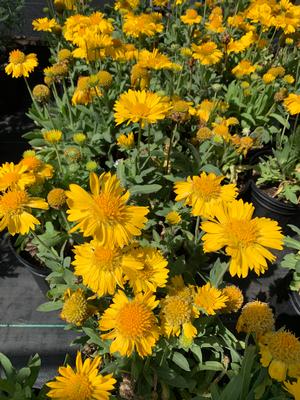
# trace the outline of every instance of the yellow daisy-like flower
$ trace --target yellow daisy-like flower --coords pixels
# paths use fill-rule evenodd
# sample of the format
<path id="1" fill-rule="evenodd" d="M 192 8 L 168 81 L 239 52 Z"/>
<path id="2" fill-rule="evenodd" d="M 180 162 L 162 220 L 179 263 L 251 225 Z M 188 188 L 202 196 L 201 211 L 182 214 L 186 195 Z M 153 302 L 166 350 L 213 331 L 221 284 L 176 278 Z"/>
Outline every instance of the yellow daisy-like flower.
<path id="1" fill-rule="evenodd" d="M 78 132 L 73 135 L 73 139 L 76 144 L 81 145 L 87 140 L 87 136 L 83 133 L 82 132 Z"/>
<path id="2" fill-rule="evenodd" d="M 89 358 L 82 362 L 82 357 L 79 351 L 76 358 L 76 368 L 72 369 L 68 364 L 66 367 L 60 367 L 58 371 L 60 375 L 50 382 L 46 384 L 51 390 L 46 394 L 50 399 L 63 400 L 108 400 L 110 396 L 110 393 L 114 388 L 116 381 L 111 374 L 103 376 L 104 375 L 99 374 L 99 368 L 101 361 L 100 356 L 95 357 L 93 360 Z"/>
<path id="3" fill-rule="evenodd" d="M 255 333 L 258 337 L 264 334 L 269 331 L 273 331 L 275 326 L 275 322 L 273 313 L 271 309 L 268 304 L 263 302 L 257 301 L 253 301 L 246 304 L 243 308 L 240 316 L 238 320 L 236 328 L 238 332 Z"/>
<path id="4" fill-rule="evenodd" d="M 195 288 L 196 290 L 194 297 L 194 304 L 200 311 L 205 313 L 208 315 L 215 315 L 217 310 L 222 310 L 226 305 L 227 300 L 228 302 L 228 297 L 220 290 L 214 287 L 213 288 L 209 282 L 205 285 L 200 287 Z"/>
<path id="5" fill-rule="evenodd" d="M 40 159 L 33 155 L 27 154 L 29 155 L 24 155 L 24 157 L 19 163 L 19 165 L 21 165 L 25 167 L 27 171 L 29 171 L 33 173 L 35 177 L 36 183 L 42 183 L 45 179 L 49 179 L 52 178 L 53 174 L 53 170 L 54 170 L 52 165 L 43 163 Z"/>
<path id="6" fill-rule="evenodd" d="M 132 133 L 131 131 L 128 135 L 124 134 L 122 134 L 118 137 L 117 141 L 117 145 L 122 149 L 129 150 L 133 148 L 134 148 L 135 144 L 133 131 Z"/>
<path id="7" fill-rule="evenodd" d="M 19 50 L 12 50 L 9 55 L 9 62 L 5 69 L 6 74 L 9 75 L 11 74 L 13 78 L 18 78 L 23 76 L 25 77 L 29 77 L 29 73 L 31 73 L 38 64 L 37 55 L 33 53 L 26 55 Z"/>
<path id="8" fill-rule="evenodd" d="M 183 337 L 192 340 L 197 334 L 197 330 L 193 323 L 194 319 L 198 317 L 199 313 L 193 305 L 193 293 L 191 288 L 185 286 L 181 276 L 172 278 L 167 297 L 160 302 L 161 307 L 160 316 L 163 333 L 168 337 L 173 336 L 179 336 L 182 332 Z"/>
<path id="9" fill-rule="evenodd" d="M 108 71 L 102 70 L 97 73 L 98 82 L 99 86 L 106 88 L 110 87 L 113 81 L 113 76 Z"/>
<path id="10" fill-rule="evenodd" d="M 197 12 L 195 9 L 187 9 L 186 12 L 186 14 L 181 16 L 180 18 L 183 23 L 190 25 L 197 24 L 201 22 L 202 18 Z"/>
<path id="11" fill-rule="evenodd" d="M 69 49 L 63 48 L 58 51 L 57 56 L 58 62 L 60 62 L 69 61 L 72 57 L 72 53 Z"/>
<path id="12" fill-rule="evenodd" d="M 263 366 L 267 368 L 270 376 L 274 379 L 281 382 L 285 381 L 288 376 L 292 378 L 298 378 L 300 375 L 300 341 L 291 332 L 283 331 L 278 331 L 276 332 L 267 332 L 260 340 L 259 344 L 261 357 L 260 361 Z"/>
<path id="13" fill-rule="evenodd" d="M 244 297 L 241 290 L 236 286 L 234 285 L 229 285 L 222 289 L 223 296 L 224 294 L 228 299 L 226 302 L 225 308 L 221 309 L 223 313 L 228 313 L 237 312 L 242 306 L 244 301 Z"/>
<path id="14" fill-rule="evenodd" d="M 283 103 L 288 112 L 292 115 L 299 114 L 300 112 L 300 95 L 295 93 L 291 93 L 287 98 L 286 97 Z"/>
<path id="15" fill-rule="evenodd" d="M 127 269 L 126 266 L 123 267 L 130 284 L 136 294 L 137 293 L 142 291 L 146 292 L 150 290 L 154 292 L 157 287 L 162 287 L 166 286 L 169 271 L 167 267 L 168 263 L 159 250 L 149 247 L 138 247 L 129 251 L 128 254 L 138 261 L 143 267 L 139 269 Z"/>
<path id="16" fill-rule="evenodd" d="M 127 298 L 124 292 L 120 291 L 113 297 L 113 304 L 104 312 L 99 325 L 101 331 L 111 331 L 108 333 L 101 335 L 103 339 L 113 340 L 110 347 L 110 353 L 118 352 L 123 356 L 130 356 L 134 350 L 142 357 L 152 354 L 152 350 L 159 337 L 159 329 L 156 318 L 152 310 L 157 307 L 159 302 L 155 300 L 155 296 L 150 292 L 143 294 L 139 293 L 132 299 Z"/>
<path id="17" fill-rule="evenodd" d="M 300 400 L 300 378 L 298 378 L 297 381 L 293 382 L 284 382 L 284 388 L 292 395 L 293 395 L 295 400 Z"/>
<path id="18" fill-rule="evenodd" d="M 13 235 L 19 233 L 23 235 L 28 233 L 30 230 L 34 230 L 36 225 L 41 223 L 30 213 L 32 208 L 44 209 L 44 210 L 48 209 L 48 204 L 42 199 L 29 196 L 26 191 L 16 189 L 0 195 L 0 232 L 7 228 L 10 234 Z"/>
<path id="19" fill-rule="evenodd" d="M 115 292 L 117 285 L 123 288 L 124 278 L 124 268 L 127 271 L 135 270 L 143 268 L 143 264 L 131 255 L 126 253 L 120 248 L 109 245 L 104 246 L 96 240 L 92 240 L 91 242 L 76 246 L 74 248 L 75 259 L 72 263 L 75 267 L 75 275 L 82 276 L 83 282 L 89 288 L 100 297 L 108 294 L 113 295 Z"/>
<path id="20" fill-rule="evenodd" d="M 151 52 L 145 49 L 142 50 L 137 53 L 137 61 L 140 68 L 157 70 L 166 69 L 171 69 L 174 67 L 174 63 L 165 55 L 159 52 L 159 50 L 154 48 Z"/>
<path id="21" fill-rule="evenodd" d="M 34 174 L 30 173 L 24 165 L 20 164 L 15 165 L 12 161 L 11 163 L 5 162 L 0 168 L 0 191 L 5 191 L 8 189 L 18 189 L 24 190 L 26 186 L 30 186 L 35 183 L 35 179 Z"/>
<path id="22" fill-rule="evenodd" d="M 92 76 L 88 77 L 82 76 L 78 78 L 77 86 L 73 94 L 72 99 L 72 104 L 75 105 L 87 105 L 93 102 L 94 97 L 98 97 L 102 96 L 102 92 L 101 91 L 97 86 L 97 77 L 95 74 L 96 85 L 93 85 L 93 78 Z"/>
<path id="23" fill-rule="evenodd" d="M 235 200 L 229 203 L 220 203 L 215 205 L 214 210 L 215 217 L 202 223 L 201 228 L 206 233 L 202 238 L 204 245 L 203 247 L 205 252 L 215 252 L 225 247 L 226 252 L 231 258 L 229 269 L 231 276 L 247 277 L 249 270 L 254 270 L 256 274 L 264 273 L 268 269 L 267 260 L 272 262 L 276 258 L 267 248 L 282 250 L 283 246 L 283 236 L 277 222 L 268 218 L 252 218 L 254 210 L 254 206 L 241 200 Z"/>
<path id="24" fill-rule="evenodd" d="M 89 305 L 84 292 L 80 287 L 75 292 L 69 289 L 65 292 L 64 297 L 64 302 L 62 310 L 59 316 L 68 323 L 78 326 L 82 326 L 87 319 L 91 316 L 93 310 Z"/>
<path id="25" fill-rule="evenodd" d="M 82 231 L 84 236 L 93 236 L 102 244 L 113 244 L 122 247 L 130 242 L 132 237 L 141 235 L 141 230 L 147 221 L 148 208 L 144 207 L 127 205 L 130 196 L 129 192 L 123 189 L 117 177 L 108 173 L 104 173 L 98 178 L 95 173 L 90 173 L 90 183 L 91 193 L 87 192 L 79 186 L 75 184 L 70 184 L 70 191 L 66 192 L 68 198 L 67 203 L 70 209 L 67 212 L 69 221 L 78 222 L 77 225 L 72 228 L 70 232 L 75 232 L 78 228 Z"/>
<path id="26" fill-rule="evenodd" d="M 283 77 L 283 81 L 289 84 L 293 84 L 295 81 L 295 79 L 292 75 L 288 74 Z"/>
<path id="27" fill-rule="evenodd" d="M 181 218 L 180 214 L 176 211 L 172 211 L 168 213 L 165 218 L 166 218 L 166 222 L 171 225 L 175 225 L 180 223 L 182 219 Z"/>
<path id="28" fill-rule="evenodd" d="M 212 65 L 218 63 L 221 59 L 223 54 L 222 53 L 217 47 L 216 43 L 210 41 L 198 46 L 194 44 L 192 44 L 192 50 L 194 51 L 192 55 L 194 59 L 197 59 L 203 65 Z"/>
<path id="29" fill-rule="evenodd" d="M 174 190 L 177 195 L 175 200 L 180 201 L 184 200 L 186 205 L 192 206 L 192 215 L 207 217 L 213 214 L 216 205 L 223 201 L 229 202 L 234 200 L 237 195 L 237 187 L 233 184 L 221 186 L 221 181 L 225 178 L 222 176 L 218 176 L 213 173 L 207 174 L 203 171 L 200 176 L 187 177 L 187 181 L 175 183 Z"/>
<path id="30" fill-rule="evenodd" d="M 62 137 L 62 131 L 53 129 L 54 130 L 50 130 L 43 132 L 43 134 L 44 140 L 51 144 L 55 144 L 61 141 Z"/>
<path id="31" fill-rule="evenodd" d="M 164 99 L 157 94 L 152 92 L 142 91 L 136 91 L 129 89 L 128 92 L 122 94 L 114 106 L 115 114 L 114 114 L 117 125 L 127 121 L 127 125 L 131 122 L 135 123 L 139 122 L 143 128 L 146 123 L 151 124 L 165 118 L 166 114 L 170 108 L 169 104 L 164 101 Z"/>
<path id="32" fill-rule="evenodd" d="M 153 13 L 149 14 L 143 13 L 136 15 L 132 13 L 127 13 L 124 18 L 123 31 L 127 37 L 128 36 L 135 38 L 140 38 L 138 37 L 146 36 L 151 37 L 158 33 L 162 32 L 164 27 L 161 22 L 162 18 L 162 15 L 158 13 Z"/>
<path id="33" fill-rule="evenodd" d="M 250 61 L 246 60 L 243 60 L 232 69 L 232 73 L 238 78 L 241 78 L 245 76 L 245 75 L 249 75 L 256 71 L 257 66 L 253 65 L 252 64 Z"/>
<path id="34" fill-rule="evenodd" d="M 46 17 L 42 18 L 40 18 L 33 20 L 32 24 L 33 26 L 33 30 L 37 31 L 52 32 L 53 28 L 56 28 L 58 25 L 54 18 L 50 19 L 49 19 Z"/>
<path id="35" fill-rule="evenodd" d="M 143 68 L 140 64 L 136 64 L 132 66 L 130 78 L 131 84 L 131 86 L 134 88 L 143 90 L 148 88 L 150 83 L 150 74 L 148 69 L 147 68 Z"/>
<path id="36" fill-rule="evenodd" d="M 57 209 L 58 210 L 62 208 L 65 205 L 67 197 L 66 198 L 65 190 L 60 188 L 54 188 L 48 193 L 47 197 L 47 201 L 51 208 Z"/>

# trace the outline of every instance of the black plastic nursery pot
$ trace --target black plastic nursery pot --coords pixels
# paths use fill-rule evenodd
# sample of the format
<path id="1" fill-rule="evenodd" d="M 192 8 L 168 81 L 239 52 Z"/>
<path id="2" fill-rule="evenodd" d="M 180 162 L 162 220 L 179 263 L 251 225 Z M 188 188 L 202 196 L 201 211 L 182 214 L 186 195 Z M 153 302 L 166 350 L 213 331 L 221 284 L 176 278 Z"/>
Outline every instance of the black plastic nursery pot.
<path id="1" fill-rule="evenodd" d="M 265 217 L 270 218 L 276 220 L 281 227 L 284 234 L 292 234 L 292 232 L 287 225 L 292 224 L 296 226 L 300 227 L 300 207 L 291 203 L 285 203 L 275 198 L 273 198 L 257 186 L 253 180 L 251 180 L 249 188 L 249 201 L 254 205 L 255 209 L 254 215 L 260 217 Z"/>
<path id="2" fill-rule="evenodd" d="M 39 265 L 37 261 L 35 264 L 35 259 L 28 254 L 30 253 L 22 252 L 18 253 L 13 245 L 14 241 L 11 237 L 8 241 L 10 249 L 14 255 L 21 264 L 23 266 L 28 269 L 31 273 L 39 288 L 45 296 L 49 289 L 49 285 L 45 278 L 51 273 L 50 269 L 44 266 Z"/>

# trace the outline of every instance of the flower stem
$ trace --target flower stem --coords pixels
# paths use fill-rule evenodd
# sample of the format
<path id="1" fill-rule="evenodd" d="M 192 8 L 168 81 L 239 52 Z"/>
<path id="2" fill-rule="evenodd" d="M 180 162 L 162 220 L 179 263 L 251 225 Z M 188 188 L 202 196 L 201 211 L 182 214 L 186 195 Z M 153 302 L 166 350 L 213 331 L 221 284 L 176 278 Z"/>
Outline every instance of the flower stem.
<path id="1" fill-rule="evenodd" d="M 198 239 L 198 235 L 200 222 L 200 216 L 197 216 L 196 224 L 195 229 L 194 239 L 194 243 L 197 244 Z"/>
<path id="2" fill-rule="evenodd" d="M 62 170 L 61 160 L 59 154 L 58 149 L 56 145 L 57 144 L 52 145 L 54 146 L 55 151 L 59 167 L 60 174 L 62 175 L 63 171 Z"/>
<path id="3" fill-rule="evenodd" d="M 69 114 L 70 123 L 73 130 L 74 127 L 73 116 L 71 107 L 69 98 L 65 82 L 64 78 L 62 81 L 63 85 L 64 91 L 66 94 L 67 101 L 67 105 L 69 113 Z"/>
<path id="4" fill-rule="evenodd" d="M 31 230 L 31 232 L 34 238 L 43 246 L 48 250 L 51 252 L 55 259 L 61 261 L 60 257 L 57 255 L 53 248 L 51 248 L 38 236 L 35 232 Z"/>
<path id="5" fill-rule="evenodd" d="M 138 140 L 137 143 L 137 149 L 136 164 L 136 168 L 139 173 L 140 163 L 140 151 L 141 141 L 142 131 L 141 122 L 139 122 Z"/>
<path id="6" fill-rule="evenodd" d="M 169 169 L 169 168 L 171 153 L 173 145 L 174 137 L 176 133 L 178 128 L 178 124 L 176 124 L 174 130 L 173 128 L 172 134 L 170 140 L 167 156 L 166 169 L 166 173 L 168 173 Z"/>

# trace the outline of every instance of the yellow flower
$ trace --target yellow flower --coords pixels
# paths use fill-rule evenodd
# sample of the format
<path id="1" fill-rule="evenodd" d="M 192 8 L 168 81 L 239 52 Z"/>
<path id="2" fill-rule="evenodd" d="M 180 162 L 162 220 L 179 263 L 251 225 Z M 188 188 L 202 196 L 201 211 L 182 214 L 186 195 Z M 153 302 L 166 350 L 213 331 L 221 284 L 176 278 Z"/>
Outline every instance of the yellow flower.
<path id="1" fill-rule="evenodd" d="M 197 12 L 195 9 L 187 9 L 186 12 L 186 14 L 181 16 L 180 18 L 183 23 L 190 25 L 197 24 L 201 22 L 202 18 Z"/>
<path id="2" fill-rule="evenodd" d="M 33 173 L 35 177 L 36 183 L 42 183 L 45 179 L 49 179 L 52 178 L 53 174 L 53 169 L 52 165 L 43 163 L 43 162 L 34 155 L 33 155 L 29 154 L 24 154 L 24 158 L 20 161 L 20 165 L 25 167 L 27 171 L 29 171 Z"/>
<path id="3" fill-rule="evenodd" d="M 284 388 L 292 395 L 293 395 L 295 400 L 300 400 L 300 378 L 298 378 L 297 381 L 293 382 L 284 382 Z"/>
<path id="4" fill-rule="evenodd" d="M 292 75 L 288 74 L 289 75 L 285 75 L 283 78 L 284 81 L 289 84 L 293 84 L 295 80 L 295 79 Z"/>
<path id="5" fill-rule="evenodd" d="M 249 269 L 253 270 L 259 275 L 268 269 L 267 260 L 272 262 L 276 258 L 267 248 L 282 250 L 283 240 L 283 236 L 277 222 L 267 218 L 257 218 L 251 219 L 255 208 L 251 204 L 245 203 L 241 200 L 235 200 L 229 203 L 220 203 L 215 205 L 214 210 L 215 217 L 208 220 L 202 223 L 201 227 L 205 234 L 202 238 L 204 245 L 203 247 L 205 252 L 215 252 L 225 247 L 227 255 L 231 256 L 229 271 L 232 276 L 247 277 Z"/>
<path id="6" fill-rule="evenodd" d="M 234 53 L 239 53 L 244 51 L 245 50 L 253 44 L 256 39 L 255 34 L 251 31 L 249 32 L 248 32 L 239 39 L 235 40 L 231 38 L 229 43 L 227 46 L 227 53 L 229 54 L 233 52 Z"/>
<path id="7" fill-rule="evenodd" d="M 232 73 L 238 78 L 241 78 L 246 75 L 250 75 L 251 73 L 255 72 L 256 68 L 256 66 L 251 64 L 251 62 L 247 60 L 243 60 L 232 69 Z"/>
<path id="8" fill-rule="evenodd" d="M 150 83 L 150 74 L 148 69 L 142 67 L 138 64 L 136 64 L 132 66 L 130 78 L 131 82 L 131 86 L 137 89 L 139 88 L 143 90 L 148 88 Z"/>
<path id="9" fill-rule="evenodd" d="M 55 8 L 59 11 L 66 10 L 71 10 L 75 9 L 76 0 L 54 0 L 54 4 Z"/>
<path id="10" fill-rule="evenodd" d="M 33 26 L 33 30 L 37 31 L 52 32 L 52 29 L 57 27 L 58 24 L 57 23 L 54 18 L 50 19 L 49 20 L 46 16 L 45 18 L 40 18 L 33 20 L 32 24 Z"/>
<path id="11" fill-rule="evenodd" d="M 174 68 L 174 63 L 165 55 L 159 52 L 159 50 L 154 48 L 151 52 L 145 49 L 142 50 L 138 52 L 136 57 L 139 67 L 146 69 L 152 69 L 157 70 L 166 69 L 170 69 Z"/>
<path id="12" fill-rule="evenodd" d="M 167 267 L 168 263 L 159 250 L 149 247 L 137 247 L 128 251 L 127 255 L 132 257 L 139 262 L 142 268 L 136 269 L 130 268 L 128 269 L 125 265 L 123 268 L 125 272 L 126 277 L 129 281 L 129 285 L 133 288 L 134 292 L 137 293 L 142 291 L 146 292 L 150 290 L 151 291 L 155 292 L 157 287 L 162 287 L 166 286 L 169 271 Z"/>
<path id="13" fill-rule="evenodd" d="M 72 263 L 75 267 L 75 275 L 82 276 L 83 282 L 89 288 L 100 297 L 108 294 L 113 295 L 115 292 L 117 285 L 123 288 L 124 278 L 124 268 L 129 271 L 143 268 L 142 263 L 131 255 L 120 249 L 109 244 L 104 246 L 96 240 L 92 240 L 91 242 L 76 246 L 74 248 L 75 259 Z"/>
<path id="14" fill-rule="evenodd" d="M 288 37 L 285 39 L 285 43 L 288 45 L 292 45 L 294 42 L 293 38 Z"/>
<path id="15" fill-rule="evenodd" d="M 92 160 L 91 160 L 86 163 L 86 167 L 87 171 L 91 172 L 97 169 L 98 166 L 96 162 Z"/>
<path id="16" fill-rule="evenodd" d="M 290 93 L 287 98 L 286 97 L 283 103 L 289 114 L 293 115 L 298 114 L 300 113 L 300 95 L 299 95 L 295 93 Z"/>
<path id="17" fill-rule="evenodd" d="M 225 306 L 222 310 L 222 312 L 227 313 L 237 312 L 242 306 L 244 301 L 244 297 L 241 291 L 237 286 L 233 285 L 228 285 L 222 289 L 222 293 L 228 298 Z"/>
<path id="18" fill-rule="evenodd" d="M 204 312 L 208 315 L 215 315 L 217 310 L 222 310 L 226 305 L 227 300 L 228 302 L 228 297 L 220 290 L 214 287 L 213 288 L 209 282 L 205 285 L 200 287 L 195 288 L 196 290 L 194 297 L 194 305 L 198 308 L 200 312 Z"/>
<path id="19" fill-rule="evenodd" d="M 107 71 L 102 70 L 104 71 L 99 71 L 97 74 L 98 82 L 99 86 L 106 88 L 110 87 L 113 81 L 113 76 Z"/>
<path id="20" fill-rule="evenodd" d="M 110 353 L 118 352 L 123 356 L 130 356 L 135 349 L 142 358 L 150 354 L 159 336 L 159 329 L 156 318 L 152 310 L 157 306 L 159 302 L 155 300 L 155 296 L 150 292 L 145 294 L 139 293 L 132 299 L 127 298 L 124 292 L 120 291 L 113 297 L 113 304 L 104 312 L 99 325 L 101 331 L 111 331 L 100 336 L 105 340 L 112 340 L 110 347 Z"/>
<path id="21" fill-rule="evenodd" d="M 80 104 L 86 105 L 91 104 L 95 96 L 99 97 L 102 96 L 102 92 L 100 90 L 97 86 L 97 78 L 96 81 L 96 85 L 91 84 L 93 80 L 92 76 L 88 77 L 80 76 L 82 77 L 79 77 L 77 82 L 77 86 L 72 97 L 72 104 L 75 105 L 82 105 Z"/>
<path id="22" fill-rule="evenodd" d="M 57 56 L 59 62 L 62 62 L 70 60 L 72 57 L 72 52 L 68 49 L 64 48 L 60 50 L 59 49 Z"/>
<path id="23" fill-rule="evenodd" d="M 129 243 L 132 237 L 141 235 L 141 230 L 147 221 L 148 207 L 131 206 L 127 205 L 130 196 L 129 192 L 123 189 L 117 177 L 108 173 L 104 173 L 98 178 L 95 173 L 90 173 L 90 183 L 91 193 L 87 192 L 79 186 L 75 184 L 70 184 L 70 191 L 66 192 L 68 198 L 67 203 L 70 209 L 67 212 L 69 221 L 78 222 L 70 231 L 73 232 L 80 229 L 84 236 L 94 236 L 102 245 L 111 244 L 115 244 L 121 247 Z"/>
<path id="24" fill-rule="evenodd" d="M 275 324 L 274 316 L 272 311 L 268 304 L 258 301 L 253 301 L 246 304 L 243 308 L 240 316 L 237 322 L 236 328 L 238 332 L 242 332 L 255 334 L 259 337 L 267 332 L 274 330 Z"/>
<path id="25" fill-rule="evenodd" d="M 180 50 L 180 53 L 182 57 L 184 57 L 188 58 L 192 56 L 192 51 L 191 49 L 186 47 L 182 47 Z"/>
<path id="26" fill-rule="evenodd" d="M 165 218 L 166 218 L 166 222 L 171 225 L 175 225 L 180 223 L 182 219 L 181 218 L 180 214 L 176 211 L 172 211 L 168 213 Z"/>
<path id="27" fill-rule="evenodd" d="M 184 200 L 186 205 L 192 206 L 192 215 L 207 217 L 213 213 L 216 206 L 224 200 L 229 202 L 235 199 L 237 195 L 237 189 L 234 184 L 230 184 L 221 186 L 221 181 L 225 178 L 222 176 L 218 176 L 213 173 L 207 174 L 203 171 L 200 176 L 187 177 L 187 181 L 174 183 L 175 192 L 177 195 L 175 200 L 180 201 Z"/>
<path id="28" fill-rule="evenodd" d="M 117 145 L 122 149 L 129 150 L 135 147 L 134 135 L 133 132 L 130 132 L 126 137 L 126 134 L 122 134 L 118 137 L 117 141 Z"/>
<path id="29" fill-rule="evenodd" d="M 44 69 L 44 81 L 47 86 L 49 86 L 55 82 L 59 82 L 63 79 L 68 75 L 69 68 L 67 62 L 63 61 L 64 62 L 58 62 L 51 66 Z"/>
<path id="30" fill-rule="evenodd" d="M 265 73 L 262 78 L 264 83 L 267 84 L 272 83 L 276 78 L 277 77 L 270 73 Z"/>
<path id="31" fill-rule="evenodd" d="M 9 55 L 9 62 L 5 69 L 6 74 L 8 75 L 12 74 L 12 78 L 18 78 L 23 76 L 27 78 L 34 69 L 38 64 L 37 55 L 33 53 L 26 55 L 19 50 L 12 50 Z"/>
<path id="32" fill-rule="evenodd" d="M 6 227 L 11 235 L 19 233 L 23 235 L 29 233 L 29 230 L 34 230 L 36 225 L 41 223 L 30 213 L 32 208 L 44 209 L 44 210 L 48 209 L 48 204 L 41 198 L 30 197 L 24 190 L 19 190 L 15 189 L 15 190 L 7 192 L 0 196 L 0 231 L 3 231 Z"/>
<path id="33" fill-rule="evenodd" d="M 93 360 L 89 358 L 82 362 L 82 357 L 79 351 L 76 358 L 76 368 L 74 369 L 68 365 L 65 367 L 60 367 L 58 371 L 60 375 L 50 382 L 46 384 L 51 390 L 46 394 L 50 399 L 63 400 L 108 400 L 110 396 L 110 393 L 114 388 L 116 381 L 111 374 L 103 376 L 104 375 L 99 374 L 99 368 L 101 361 L 100 356 L 95 357 Z"/>
<path id="34" fill-rule="evenodd" d="M 140 4 L 140 0 L 116 0 L 114 5 L 114 9 L 116 10 L 120 10 L 120 12 L 125 13 L 128 11 L 132 11 L 136 9 L 137 9 Z"/>
<path id="35" fill-rule="evenodd" d="M 123 32 L 124 32 L 126 36 L 130 36 L 134 38 L 138 38 L 142 36 L 146 36 L 151 37 L 158 33 L 163 32 L 163 24 L 161 23 L 162 15 L 158 13 L 154 13 L 148 14 L 143 13 L 138 15 L 135 15 L 131 13 L 127 13 L 124 18 L 123 28 Z"/>
<path id="36" fill-rule="evenodd" d="M 24 190 L 26 186 L 30 186 L 35 183 L 35 178 L 33 174 L 27 171 L 27 167 L 21 164 L 14 165 L 16 164 L 12 163 L 5 162 L 0 168 L 0 191 L 5 191 L 8 189 L 19 189 Z"/>
<path id="37" fill-rule="evenodd" d="M 34 86 L 32 93 L 35 100 L 39 102 L 44 103 L 48 101 L 50 97 L 50 92 L 49 88 L 45 85 L 41 84 Z"/>
<path id="38" fill-rule="evenodd" d="M 193 339 L 197 334 L 197 330 L 194 326 L 192 322 L 196 315 L 195 311 L 193 309 L 192 301 L 192 297 L 189 290 L 187 290 L 186 293 L 181 293 L 177 295 L 168 296 L 161 301 L 161 315 L 160 315 L 163 333 L 168 337 L 175 335 L 175 336 L 179 336 L 181 332 L 184 337 L 188 339 Z"/>
<path id="39" fill-rule="evenodd" d="M 285 331 L 280 331 L 276 332 L 267 332 L 260 340 L 259 344 L 261 357 L 260 361 L 263 366 L 267 368 L 270 376 L 274 379 L 281 382 L 285 381 L 287 377 L 298 378 L 300 375 L 300 342 L 292 333 Z"/>
<path id="40" fill-rule="evenodd" d="M 54 188 L 48 193 L 47 197 L 47 201 L 51 208 L 57 209 L 58 210 L 62 208 L 65 205 L 67 197 L 66 199 L 66 197 L 65 190 L 60 188 Z"/>
<path id="41" fill-rule="evenodd" d="M 216 103 L 207 99 L 204 99 L 195 109 L 191 108 L 190 109 L 190 114 L 193 115 L 194 115 L 199 118 L 201 122 L 208 122 L 209 118 L 210 118 L 211 114 L 216 108 L 217 107 Z"/>
<path id="42" fill-rule="evenodd" d="M 143 128 L 147 122 L 149 124 L 155 123 L 159 120 L 164 119 L 166 114 L 171 107 L 164 100 L 164 99 L 157 94 L 152 92 L 142 91 L 134 91 L 129 88 L 128 92 L 123 93 L 115 104 L 114 106 L 115 114 L 115 118 L 117 125 L 127 121 L 127 126 L 131 121 L 132 123 L 139 122 Z"/>
<path id="43" fill-rule="evenodd" d="M 223 13 L 221 7 L 216 7 L 214 8 L 213 8 L 209 17 L 209 22 L 205 24 L 207 30 L 208 30 L 215 33 L 220 33 L 224 32 L 225 28 L 222 26 L 223 20 Z"/>
<path id="44" fill-rule="evenodd" d="M 87 137 L 84 133 L 80 132 L 73 134 L 73 139 L 76 144 L 80 145 L 84 143 L 86 141 Z"/>
<path id="45" fill-rule="evenodd" d="M 61 141 L 62 137 L 62 133 L 60 130 L 56 130 L 54 129 L 52 130 L 44 131 L 43 136 L 45 140 L 46 141 L 51 144 L 55 144 Z"/>
<path id="46" fill-rule="evenodd" d="M 78 326 L 82 326 L 87 319 L 91 316 L 93 310 L 89 305 L 83 290 L 79 288 L 75 291 L 71 291 L 73 290 L 68 289 L 64 295 L 64 302 L 62 310 L 59 316 L 68 323 Z"/>
<path id="47" fill-rule="evenodd" d="M 192 54 L 193 58 L 197 59 L 203 65 L 212 65 L 217 63 L 221 60 L 222 56 L 222 52 L 218 49 L 216 43 L 210 41 L 198 46 L 194 44 L 192 44 L 192 50 L 195 52 Z"/>
<path id="48" fill-rule="evenodd" d="M 214 136 L 212 130 L 207 127 L 200 127 L 196 134 L 196 139 L 200 142 L 204 141 L 213 137 Z"/>

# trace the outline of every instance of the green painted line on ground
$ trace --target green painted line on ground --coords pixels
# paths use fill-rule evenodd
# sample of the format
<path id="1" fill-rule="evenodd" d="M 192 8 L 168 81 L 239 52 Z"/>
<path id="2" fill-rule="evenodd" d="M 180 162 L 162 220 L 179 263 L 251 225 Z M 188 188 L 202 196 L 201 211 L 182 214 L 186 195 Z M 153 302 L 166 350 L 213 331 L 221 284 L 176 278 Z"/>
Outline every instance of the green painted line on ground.
<path id="1" fill-rule="evenodd" d="M 0 326 L 0 328 L 65 328 L 66 326 L 67 325 L 57 324 L 25 324 L 19 323 L 21 324 L 9 323 L 1 323 Z"/>

